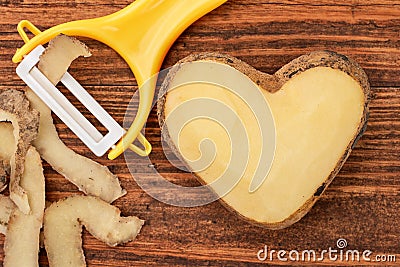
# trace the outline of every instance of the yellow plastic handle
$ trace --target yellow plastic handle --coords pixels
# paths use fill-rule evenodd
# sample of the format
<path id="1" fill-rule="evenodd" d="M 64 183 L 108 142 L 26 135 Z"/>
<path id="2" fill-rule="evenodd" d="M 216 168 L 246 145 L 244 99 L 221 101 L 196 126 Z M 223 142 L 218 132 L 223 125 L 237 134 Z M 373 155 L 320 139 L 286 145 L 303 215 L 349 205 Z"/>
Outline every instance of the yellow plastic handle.
<path id="1" fill-rule="evenodd" d="M 41 33 L 41 31 L 29 21 L 27 20 L 23 20 L 18 24 L 17 29 L 21 37 L 25 43 L 28 43 L 30 40 L 26 32 L 26 30 L 30 31 L 32 34 L 37 35 Z M 145 149 L 142 149 L 131 143 L 130 144 L 129 148 L 136 153 L 141 156 L 145 156 L 149 155 L 152 149 L 152 146 L 142 133 L 139 132 L 137 139 L 139 142 L 144 148 Z"/>
<path id="2" fill-rule="evenodd" d="M 113 14 L 104 17 L 70 22 L 58 25 L 42 32 L 38 31 L 33 25 L 25 21 L 20 24 L 36 35 L 30 41 L 25 34 L 27 43 L 17 51 L 13 58 L 13 62 L 17 63 L 21 61 L 23 57 L 39 45 L 46 43 L 59 34 L 88 37 L 100 41 L 118 52 L 130 67 L 138 83 L 140 100 L 137 114 L 131 126 L 123 138 L 109 153 L 108 158 L 113 160 L 129 148 L 139 154 L 146 155 L 152 150 L 150 144 L 145 138 L 140 136 L 140 132 L 146 122 L 152 106 L 155 88 L 155 84 L 145 82 L 158 73 L 165 56 L 173 43 L 185 29 L 198 19 L 228 0 L 137 0 L 125 8 Z M 146 149 L 142 150 L 132 144 L 136 137 Z M 25 42 L 25 36 L 21 35 Z"/>

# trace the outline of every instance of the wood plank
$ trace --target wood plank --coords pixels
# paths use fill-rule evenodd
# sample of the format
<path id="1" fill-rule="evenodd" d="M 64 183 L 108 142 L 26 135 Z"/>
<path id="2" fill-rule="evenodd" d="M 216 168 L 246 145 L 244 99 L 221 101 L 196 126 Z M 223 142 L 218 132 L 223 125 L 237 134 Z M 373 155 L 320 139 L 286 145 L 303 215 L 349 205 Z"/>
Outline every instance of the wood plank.
<path id="1" fill-rule="evenodd" d="M 218 42 L 218 46 L 211 49 L 237 56 L 263 71 L 272 73 L 297 56 L 315 50 L 327 49 L 344 53 L 358 61 L 366 70 L 370 77 L 371 83 L 376 86 L 395 86 L 399 82 L 396 74 L 397 63 L 400 59 L 398 31 L 400 8 L 394 8 L 400 1 L 389 1 L 385 2 L 373 1 L 368 5 L 357 2 L 350 4 L 344 0 L 335 2 L 316 4 L 312 0 L 308 5 L 299 0 L 297 4 L 282 2 L 273 3 L 262 1 L 257 1 L 250 4 L 240 1 L 233 1 L 208 15 L 186 31 L 173 47 L 164 65 L 167 68 L 183 57 L 191 53 L 211 51 L 208 44 Z M 72 2 L 66 6 L 64 2 L 57 4 L 25 1 L 23 6 L 10 7 L 6 5 L 0 6 L 2 47 L 3 53 L 1 60 L 2 64 L 7 64 L 18 46 L 22 44 L 14 26 L 22 19 L 31 19 L 41 30 L 70 20 L 88 18 L 109 14 L 127 4 L 126 2 L 119 6 L 108 4 L 98 8 L 93 8 L 94 2 L 88 3 Z M 87 42 L 93 50 L 93 58 L 75 63 L 73 69 L 76 73 L 79 69 L 82 84 L 126 84 L 132 82 L 133 77 L 126 65 L 115 52 L 93 41 Z M 0 74 L 7 77 L 5 81 L 9 84 L 21 83 L 11 68 L 3 69 Z"/>
<path id="2" fill-rule="evenodd" d="M 400 0 L 336 0 L 285 0 L 261 1 L 231 0 L 220 8 L 198 21 L 179 38 L 168 54 L 163 67 L 167 68 L 191 53 L 213 51 L 221 52 L 236 56 L 263 71 L 272 73 L 291 60 L 309 51 L 325 49 L 338 51 L 355 59 L 366 71 L 370 79 L 373 94 L 367 131 L 358 143 L 342 170 L 307 216 L 293 226 L 283 230 L 272 231 L 249 224 L 229 212 L 218 202 L 195 208 L 179 208 L 166 205 L 151 198 L 136 184 L 123 157 L 111 162 L 104 157 L 95 160 L 106 165 L 120 177 L 122 185 L 129 191 L 127 196 L 115 202 L 124 215 L 134 214 L 146 220 L 143 230 L 136 241 L 117 248 L 108 247 L 84 232 L 84 245 L 88 266 L 261 266 L 256 253 L 266 245 L 272 249 L 298 250 L 335 248 L 338 238 L 346 238 L 349 249 L 371 250 L 374 254 L 395 254 L 398 260 L 390 266 L 400 266 L 399 233 L 400 220 L 397 215 L 400 207 L 400 88 L 399 64 L 400 60 Z M 131 2 L 126 0 L 101 1 L 97 0 L 58 1 L 54 0 L 0 0 L 0 91 L 12 88 L 21 90 L 25 87 L 15 73 L 15 65 L 10 61 L 13 54 L 22 43 L 16 31 L 16 24 L 22 19 L 29 19 L 42 30 L 66 21 L 100 16 L 115 12 Z M 114 51 L 95 41 L 82 38 L 92 49 L 94 57 L 75 61 L 71 72 L 119 123 L 123 122 L 127 105 L 137 88 L 134 78 L 126 64 Z M 154 166 L 167 180 L 187 186 L 195 186 L 199 183 L 192 175 L 176 169 L 166 159 L 160 141 L 160 132 L 156 114 L 153 110 L 147 124 L 146 135 L 154 147 L 151 159 Z M 54 201 L 79 192 L 75 187 L 50 168 L 49 164 L 43 164 L 47 182 L 47 200 Z M 70 148 L 89 157 L 96 159 L 56 117 L 56 125 L 61 137 Z M 302 265 L 348 266 L 349 262 L 297 262 Z M 142 159 L 129 162 L 140 174 L 147 171 L 148 163 Z M 40 254 L 40 266 L 49 266 L 43 249 Z M 294 264 L 276 260 L 268 263 L 278 266 Z M 375 266 L 377 262 L 363 263 L 352 262 L 352 265 L 364 265 Z M 0 251 L 0 263 L 5 255 Z M 5 237 L 0 237 L 1 247 Z"/>

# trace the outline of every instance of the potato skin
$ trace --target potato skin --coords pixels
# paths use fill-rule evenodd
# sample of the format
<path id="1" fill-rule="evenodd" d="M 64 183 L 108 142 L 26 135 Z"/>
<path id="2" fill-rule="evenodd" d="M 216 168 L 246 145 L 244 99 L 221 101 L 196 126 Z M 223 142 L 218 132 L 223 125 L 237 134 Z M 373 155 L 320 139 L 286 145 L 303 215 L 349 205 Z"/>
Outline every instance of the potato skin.
<path id="1" fill-rule="evenodd" d="M 37 138 L 39 125 L 39 112 L 33 108 L 24 93 L 13 89 L 11 89 L 0 93 L 0 121 L 10 121 L 14 128 L 14 141 L 16 144 L 16 149 L 14 155 L 10 160 L 11 171 L 10 176 L 10 197 L 24 214 L 29 214 L 30 208 L 28 198 L 24 189 L 20 185 L 20 180 L 24 172 L 24 167 L 25 157 L 33 141 Z M 0 167 L 7 167 L 2 164 Z"/>
<path id="2" fill-rule="evenodd" d="M 163 130 L 162 135 L 176 156 L 184 162 L 177 149 L 169 136 L 165 121 L 164 107 L 166 100 L 166 92 L 168 91 L 169 85 L 180 68 L 180 64 L 196 61 L 212 61 L 226 64 L 236 69 L 249 77 L 251 80 L 262 88 L 272 93 L 279 91 L 284 84 L 289 80 L 307 70 L 318 67 L 328 67 L 342 71 L 352 77 L 361 87 L 364 93 L 364 108 L 362 118 L 356 133 L 351 141 L 334 169 L 316 191 L 313 196 L 309 199 L 294 213 L 283 221 L 275 223 L 271 223 L 259 222 L 243 216 L 226 203 L 222 198 L 218 200 L 229 210 L 233 212 L 248 222 L 268 229 L 275 230 L 283 229 L 297 222 L 308 213 L 311 208 L 324 192 L 345 163 L 356 143 L 361 137 L 366 130 L 369 113 L 369 105 L 371 97 L 370 85 L 366 74 L 362 68 L 354 61 L 345 56 L 332 51 L 317 51 L 299 57 L 293 60 L 284 66 L 273 75 L 262 73 L 246 63 L 236 58 L 227 55 L 215 53 L 208 53 L 194 54 L 187 57 L 178 62 L 171 70 L 168 74 L 163 83 L 160 90 L 157 106 L 157 110 L 160 126 Z M 201 184 L 204 184 L 201 178 L 195 175 Z"/>

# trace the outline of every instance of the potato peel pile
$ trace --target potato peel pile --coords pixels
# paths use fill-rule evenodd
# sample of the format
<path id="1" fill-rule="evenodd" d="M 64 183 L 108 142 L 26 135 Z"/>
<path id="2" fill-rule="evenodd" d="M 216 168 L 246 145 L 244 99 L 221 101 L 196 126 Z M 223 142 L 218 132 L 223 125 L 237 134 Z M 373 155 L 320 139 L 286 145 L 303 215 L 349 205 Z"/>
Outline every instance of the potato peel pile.
<path id="1" fill-rule="evenodd" d="M 144 222 L 135 216 L 121 217 L 119 209 L 109 204 L 126 193 L 121 187 L 118 178 L 105 167 L 87 158 L 77 154 L 66 146 L 59 138 L 53 122 L 50 110 L 28 87 L 25 94 L 15 90 L 7 90 L 0 95 L 0 191 L 5 190 L 9 179 L 10 196 L 0 195 L 0 233 L 6 235 L 4 246 L 4 266 L 38 266 L 38 253 L 43 236 L 40 231 L 43 225 L 45 234 L 44 241 L 50 266 L 86 266 L 82 245 L 81 230 L 83 225 L 97 238 L 111 246 L 122 244 L 135 239 Z M 76 39 L 61 35 L 51 41 L 42 57 L 38 67 L 56 85 L 73 60 L 79 56 L 91 56 L 87 47 Z M 45 179 L 43 173 L 41 158 L 45 160 L 58 172 L 89 196 L 72 196 L 51 205 L 45 210 Z M 70 52 L 65 53 L 64 48 Z"/>

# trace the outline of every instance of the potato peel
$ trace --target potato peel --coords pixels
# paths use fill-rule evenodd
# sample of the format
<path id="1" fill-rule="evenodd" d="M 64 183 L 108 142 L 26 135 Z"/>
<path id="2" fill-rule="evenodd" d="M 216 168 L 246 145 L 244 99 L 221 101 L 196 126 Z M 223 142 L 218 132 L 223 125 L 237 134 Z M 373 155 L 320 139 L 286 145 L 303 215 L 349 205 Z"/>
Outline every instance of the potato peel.
<path id="1" fill-rule="evenodd" d="M 0 122 L 0 158 L 0 176 L 2 175 L 6 176 L 4 177 L 3 190 L 8 184 L 8 180 L 11 169 L 9 163 L 14 151 L 15 144 L 13 132 L 13 127 L 11 123 L 5 122 Z M 5 235 L 6 233 L 9 220 L 11 213 L 16 206 L 12 200 L 8 196 L 0 195 L 0 233 Z"/>
<path id="2" fill-rule="evenodd" d="M 39 113 L 30 107 L 30 103 L 23 93 L 15 90 L 9 90 L 0 94 L 0 121 L 10 121 L 14 128 L 14 139 L 16 144 L 14 148 L 14 154 L 10 160 L 11 169 L 10 180 L 10 197 L 21 211 L 25 214 L 30 213 L 30 208 L 28 198 L 25 191 L 21 188 L 20 183 L 21 176 L 23 176 L 25 156 L 32 142 L 37 136 L 39 124 Z"/>
<path id="3" fill-rule="evenodd" d="M 9 221 L 12 211 L 16 208 L 15 204 L 13 202 L 8 196 L 0 195 L 0 233 L 4 235 L 6 235 Z"/>
<path id="4" fill-rule="evenodd" d="M 93 236 L 111 246 L 115 246 L 135 239 L 144 223 L 144 221 L 134 216 L 124 217 L 120 217 L 120 210 L 117 208 L 95 197 L 87 196 L 73 196 L 54 203 L 46 209 L 44 219 L 44 241 L 50 266 L 62 267 L 67 266 L 86 266 L 84 254 L 82 248 L 82 242 L 81 233 L 83 224 Z"/>
<path id="5" fill-rule="evenodd" d="M 15 150 L 15 140 L 13 132 L 13 126 L 11 123 L 7 122 L 0 122 L 0 137 L 1 135 L 0 142 L 0 159 L 9 164 L 9 162 Z"/>
<path id="6" fill-rule="evenodd" d="M 25 170 L 21 179 L 21 186 L 25 191 L 28 197 L 31 209 L 31 213 L 27 215 L 15 208 L 11 213 L 8 224 L 4 247 L 5 254 L 4 263 L 4 267 L 25 266 L 38 266 L 39 236 L 43 221 L 43 217 L 45 205 L 45 180 L 40 156 L 34 147 L 30 147 L 26 155 L 25 162 Z"/>
<path id="7" fill-rule="evenodd" d="M 44 52 L 41 56 L 38 64 L 38 68 L 42 71 L 51 82 L 55 84 L 59 82 L 64 74 L 66 73 L 72 61 L 76 59 L 80 56 L 89 57 L 91 56 L 91 54 L 88 47 L 84 44 L 78 40 L 65 35 L 59 35 L 50 41 L 48 46 Z"/>
<path id="8" fill-rule="evenodd" d="M 0 192 L 1 192 L 7 187 L 8 181 L 9 166 L 8 162 L 4 160 L 0 160 Z"/>
<path id="9" fill-rule="evenodd" d="M 24 158 L 24 171 L 20 180 L 20 185 L 26 194 L 31 210 L 29 214 L 25 214 L 18 209 L 10 198 L 5 196 L 0 196 L 0 232 L 6 235 L 4 246 L 5 255 L 4 262 L 4 266 L 38 266 L 39 236 L 42 225 L 43 219 L 45 195 L 45 181 L 40 156 L 34 147 L 30 146 Z M 0 125 L 0 136 L 2 137 L 0 141 L 0 157 L 3 159 L 0 163 L 0 170 L 7 175 L 9 167 L 9 163 L 12 158 L 16 140 L 13 135 L 13 124 L 2 122 Z"/>
<path id="10" fill-rule="evenodd" d="M 15 139 L 13 133 L 13 127 L 11 123 L 7 122 L 0 122 L 0 151 L 0 193 L 7 187 L 9 181 L 9 177 L 11 170 L 10 164 L 10 160 L 14 152 L 15 148 Z"/>
<path id="11" fill-rule="evenodd" d="M 28 88 L 26 94 L 33 107 L 40 112 L 40 122 L 38 138 L 33 143 L 41 155 L 52 167 L 55 170 L 61 174 L 68 180 L 77 186 L 80 190 L 89 195 L 97 196 L 107 202 L 112 202 L 127 193 L 122 189 L 117 176 L 111 173 L 108 168 L 76 153 L 70 149 L 60 140 L 51 115 L 51 111 L 32 90 Z M 42 56 L 39 64 L 39 68 L 45 76 L 49 78 L 52 83 L 56 84 L 65 72 L 73 60 L 80 56 L 90 56 L 88 49 L 84 44 L 73 38 L 64 35 L 60 35 L 52 40 Z"/>

